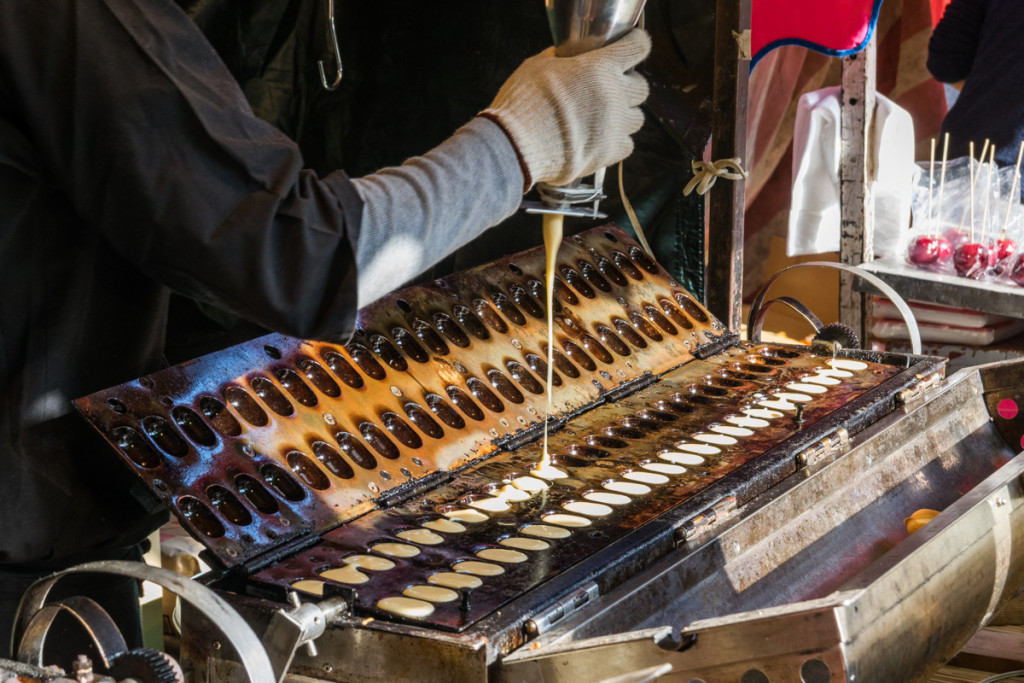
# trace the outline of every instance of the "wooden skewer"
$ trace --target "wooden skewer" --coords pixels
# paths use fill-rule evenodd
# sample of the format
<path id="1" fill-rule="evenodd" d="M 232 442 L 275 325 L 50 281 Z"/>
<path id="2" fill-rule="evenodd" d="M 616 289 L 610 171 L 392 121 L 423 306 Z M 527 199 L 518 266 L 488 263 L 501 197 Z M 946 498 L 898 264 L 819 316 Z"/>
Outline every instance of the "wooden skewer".
<path id="1" fill-rule="evenodd" d="M 989 167 L 987 173 L 983 216 L 982 235 L 981 235 L 983 242 L 986 236 L 989 225 L 989 210 L 992 179 L 992 171 L 994 164 L 995 144 L 989 148 Z"/>
<path id="2" fill-rule="evenodd" d="M 1003 223 L 1001 238 L 1005 239 L 1008 224 L 1012 207 L 1015 202 L 1015 196 L 1019 197 L 1019 191 L 1016 190 L 1020 175 L 1021 160 L 1024 155 L 1024 141 L 1022 141 L 1020 147 L 1008 195 L 1007 204 L 1007 208 Z"/>
<path id="3" fill-rule="evenodd" d="M 973 241 L 973 226 L 974 222 L 973 203 L 973 194 L 976 177 L 973 172 L 974 168 L 974 159 L 973 154 L 974 146 L 973 141 L 969 145 L 969 168 L 971 172 L 970 179 L 970 196 L 971 202 L 970 211 L 971 227 L 970 231 L 971 241 Z M 981 154 L 979 157 L 979 163 L 983 163 L 985 155 L 988 150 L 990 141 L 987 138 L 984 142 Z M 962 229 L 968 214 L 966 210 L 962 215 L 958 228 Z"/>
<path id="4" fill-rule="evenodd" d="M 932 138 L 930 148 L 929 184 L 928 189 L 928 198 L 927 219 L 933 230 L 936 229 L 932 219 L 932 202 L 934 178 L 934 166 L 935 160 L 936 142 L 935 138 Z"/>
<path id="5" fill-rule="evenodd" d="M 970 242 L 974 243 L 974 185 L 975 181 L 974 164 L 974 144 L 972 140 L 969 145 L 970 159 L 969 170 L 970 174 L 969 191 L 970 234 Z"/>
<path id="6" fill-rule="evenodd" d="M 944 136 L 943 150 L 942 155 L 942 164 L 940 174 L 939 196 L 938 205 L 937 223 L 941 223 L 942 218 L 943 200 L 944 185 L 945 179 L 949 141 L 949 133 L 947 132 Z"/>

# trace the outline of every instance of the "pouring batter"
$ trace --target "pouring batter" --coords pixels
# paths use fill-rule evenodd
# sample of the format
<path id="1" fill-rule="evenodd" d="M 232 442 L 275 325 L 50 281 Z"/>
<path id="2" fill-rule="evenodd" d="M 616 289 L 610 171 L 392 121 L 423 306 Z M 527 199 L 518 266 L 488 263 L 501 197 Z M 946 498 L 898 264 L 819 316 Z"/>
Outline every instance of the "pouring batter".
<path id="1" fill-rule="evenodd" d="M 543 214 L 543 232 L 546 260 L 546 275 L 545 279 L 546 291 L 547 323 L 548 338 L 547 345 L 547 403 L 546 418 L 550 417 L 553 411 L 554 317 L 553 295 L 554 291 L 555 267 L 557 260 L 557 252 L 563 236 L 564 216 L 560 214 Z M 549 421 L 545 418 L 542 459 L 531 473 L 544 479 L 552 480 L 567 477 L 568 474 L 552 465 L 548 444 Z"/>

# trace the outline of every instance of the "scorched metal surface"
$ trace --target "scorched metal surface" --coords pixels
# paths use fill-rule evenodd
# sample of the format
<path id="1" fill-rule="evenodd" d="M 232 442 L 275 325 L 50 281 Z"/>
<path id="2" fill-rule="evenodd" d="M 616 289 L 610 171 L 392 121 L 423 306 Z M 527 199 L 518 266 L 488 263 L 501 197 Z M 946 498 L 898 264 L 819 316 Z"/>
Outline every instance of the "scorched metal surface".
<path id="1" fill-rule="evenodd" d="M 247 563 L 290 542 L 327 531 L 374 508 L 378 503 L 511 445 L 536 438 L 546 416 L 546 315 L 542 306 L 543 254 L 535 250 L 387 296 L 360 312 L 355 336 L 344 346 L 269 335 L 80 399 L 75 405 L 119 451 L 127 463 L 226 567 Z M 564 241 L 558 267 L 553 421 L 558 422 L 601 401 L 631 383 L 648 380 L 691 359 L 694 350 L 728 333 L 618 228 L 605 227 Z"/>
<path id="2" fill-rule="evenodd" d="M 212 553 L 222 588 L 242 596 L 239 609 L 257 624 L 268 616 L 260 605 L 283 605 L 288 590 L 300 590 L 309 600 L 340 593 L 351 605 L 348 627 L 432 640 L 479 664 L 517 648 L 577 605 L 615 588 L 811 462 L 837 457 L 854 434 L 892 411 L 929 377 L 942 377 L 941 361 L 852 351 L 838 359 L 801 347 L 739 342 L 622 231 L 608 225 L 566 239 L 559 251 L 552 410 L 547 416 L 543 252 L 537 249 L 385 297 L 359 314 L 357 333 L 344 345 L 270 335 L 80 399 L 75 404 L 151 490 Z M 553 463 L 567 474 L 526 492 L 514 486 L 540 460 L 544 419 L 550 423 Z M 415 599 L 412 613 L 389 609 L 389 602 L 448 585 L 453 575 L 474 585 Z M 331 632 L 326 639 L 364 636 Z"/>

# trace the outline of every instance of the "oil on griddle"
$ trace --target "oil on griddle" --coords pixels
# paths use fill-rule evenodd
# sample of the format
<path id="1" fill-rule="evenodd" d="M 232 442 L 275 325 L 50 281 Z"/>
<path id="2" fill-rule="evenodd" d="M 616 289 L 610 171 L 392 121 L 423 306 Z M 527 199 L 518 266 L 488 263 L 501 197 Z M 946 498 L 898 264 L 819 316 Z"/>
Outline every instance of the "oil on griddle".
<path id="1" fill-rule="evenodd" d="M 251 573 L 254 585 L 311 591 L 345 589 L 359 613 L 459 630 L 626 534 L 898 372 L 888 365 L 822 359 L 787 347 L 729 343 L 711 355 L 699 352 L 735 340 L 621 230 L 607 226 L 568 238 L 559 250 L 551 450 L 555 465 L 570 476 L 549 481 L 524 479 L 541 456 L 547 369 L 543 250 L 537 249 L 393 294 L 360 311 L 357 334 L 344 346 L 270 335 L 81 399 L 76 404 L 153 491 L 224 565 Z"/>

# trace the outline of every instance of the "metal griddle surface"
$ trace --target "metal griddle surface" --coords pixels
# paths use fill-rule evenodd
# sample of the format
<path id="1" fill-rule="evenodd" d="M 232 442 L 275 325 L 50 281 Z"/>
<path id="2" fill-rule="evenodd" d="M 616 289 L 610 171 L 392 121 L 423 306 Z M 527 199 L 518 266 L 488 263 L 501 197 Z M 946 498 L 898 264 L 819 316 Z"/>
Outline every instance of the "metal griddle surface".
<path id="1" fill-rule="evenodd" d="M 123 460 L 225 567 L 257 565 L 289 544 L 301 544 L 379 506 L 390 497 L 430 483 L 432 478 L 536 437 L 547 415 L 546 374 L 547 341 L 543 249 L 534 249 L 387 296 L 359 312 L 355 337 L 343 345 L 268 335 L 76 400 L 76 407 L 119 452 Z M 727 334 L 724 328 L 619 228 L 605 226 L 567 238 L 559 249 L 552 420 L 559 421 L 604 400 L 610 393 L 688 362 L 695 350 Z"/>
<path id="2" fill-rule="evenodd" d="M 499 542 L 613 479 L 621 479 L 707 431 L 823 367 L 827 361 L 799 348 L 741 344 L 620 229 L 605 226 L 565 239 L 558 257 L 553 408 L 548 419 L 546 376 L 547 337 L 542 249 L 535 249 L 388 296 L 360 312 L 356 334 L 345 346 L 270 335 L 77 400 L 75 405 L 120 454 L 124 462 L 233 575 L 250 576 L 249 586 L 280 595 L 299 580 L 316 590 L 353 589 L 356 613 L 402 621 L 377 607 L 382 598 L 393 597 Z M 772 479 L 779 471 L 743 467 L 790 437 L 813 427 L 901 370 L 883 363 L 867 363 L 867 368 L 813 396 L 798 421 L 784 410 L 763 427 L 661 483 L 540 551 L 524 551 L 527 561 L 502 564 L 503 572 L 453 602 L 436 603 L 430 615 L 414 623 L 459 632 L 527 591 L 566 571 L 727 477 Z M 408 559 L 389 557 L 397 565 L 352 588 L 326 581 L 318 574 L 381 541 L 400 542 L 396 534 L 484 496 L 517 474 L 525 475 L 540 458 L 544 419 L 551 420 L 553 464 L 571 474 L 540 493 L 432 545 Z"/>
<path id="3" fill-rule="evenodd" d="M 308 592 L 354 587 L 358 613 L 394 621 L 402 619 L 376 608 L 379 599 L 400 595 L 408 586 L 427 585 L 429 575 L 450 570 L 458 561 L 477 560 L 476 553 L 487 548 L 502 548 L 498 541 L 518 534 L 525 525 L 541 523 L 543 514 L 564 511 L 564 503 L 584 500 L 583 493 L 602 490 L 602 484 L 642 470 L 643 464 L 661 462 L 659 452 L 678 450 L 677 443 L 698 443 L 692 437 L 741 414 L 744 408 L 757 408 L 757 402 L 827 365 L 827 360 L 789 348 L 762 344 L 739 347 L 706 361 L 695 361 L 662 377 L 660 381 L 622 400 L 607 403 L 579 417 L 549 439 L 555 465 L 571 475 L 525 501 L 508 503 L 510 510 L 491 514 L 485 522 L 465 524 L 467 532 L 440 535 L 444 543 L 418 546 L 420 553 L 411 558 L 388 557 L 397 566 L 387 571 L 365 571 L 370 581 L 350 587 L 321 577 L 319 572 L 344 565 L 344 556 L 371 553 L 370 546 L 379 542 L 408 543 L 394 534 L 423 524 L 490 492 L 516 477 L 528 474 L 542 456 L 542 445 L 536 442 L 511 453 L 503 453 L 460 473 L 455 479 L 403 505 L 371 513 L 326 534 L 322 542 L 254 575 L 252 580 L 283 590 L 300 580 Z M 612 507 L 612 514 L 594 518 L 589 526 L 572 529 L 570 537 L 550 541 L 549 549 L 522 552 L 529 558 L 525 562 L 501 564 L 504 574 L 482 578 L 482 585 L 468 592 L 467 599 L 435 604 L 432 615 L 410 622 L 459 631 L 670 509 L 682 503 L 801 430 L 811 429 L 816 423 L 900 371 L 892 366 L 873 363 L 814 398 L 803 412 L 803 423 L 797 423 L 791 410 L 706 459 L 702 465 L 692 465 L 624 505 Z"/>

